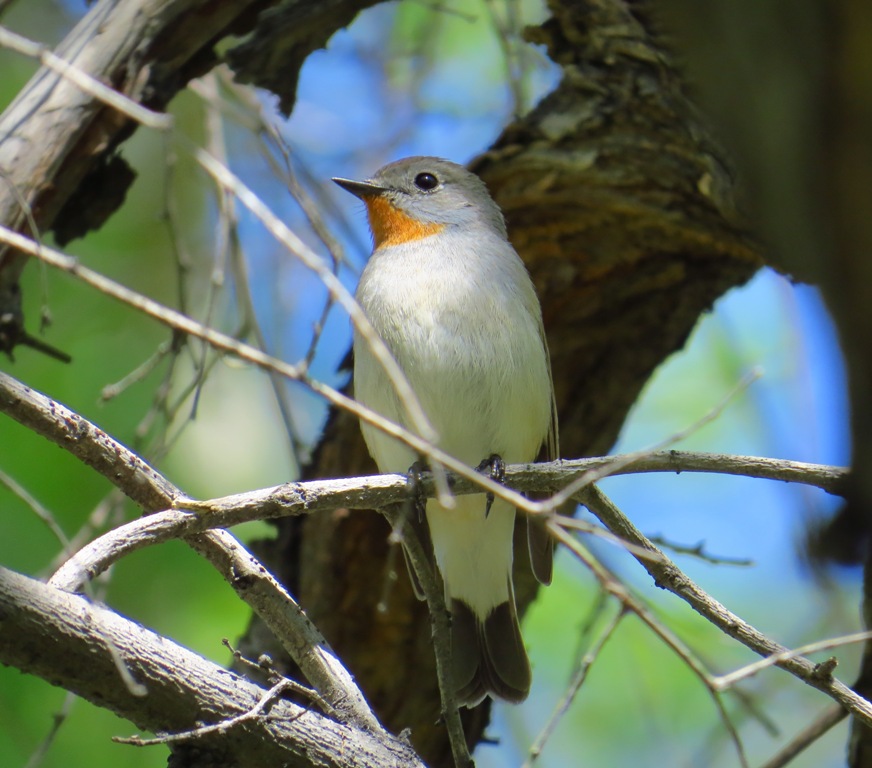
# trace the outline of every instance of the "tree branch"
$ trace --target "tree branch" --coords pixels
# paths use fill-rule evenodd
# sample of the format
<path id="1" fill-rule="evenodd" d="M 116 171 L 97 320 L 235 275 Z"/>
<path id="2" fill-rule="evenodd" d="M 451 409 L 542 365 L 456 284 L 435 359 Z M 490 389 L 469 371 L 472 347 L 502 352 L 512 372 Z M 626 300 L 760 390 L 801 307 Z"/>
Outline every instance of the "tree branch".
<path id="1" fill-rule="evenodd" d="M 100 0 L 52 53 L 15 35 L 2 38 L 18 51 L 38 58 L 45 63 L 0 118 L 0 223 L 16 230 L 30 227 L 33 238 L 52 228 L 60 244 L 99 227 L 121 204 L 136 174 L 115 154 L 117 147 L 133 133 L 139 122 L 164 128 L 167 120 L 158 114 L 188 82 L 221 62 L 215 46 L 229 35 L 240 39 L 258 22 L 258 17 L 278 0 L 242 0 L 208 3 L 198 0 Z M 284 88 L 295 85 L 297 72 L 309 52 L 323 45 L 334 31 L 349 22 L 365 3 L 358 0 L 331 0 L 329 7 L 319 0 L 292 3 L 296 23 L 283 27 L 282 46 L 293 54 L 291 65 L 282 61 L 281 78 Z M 0 350 L 9 351 L 26 336 L 18 281 L 24 262 L 20 255 L 0 249 Z M 256 77 L 259 63 L 249 62 L 268 53 L 262 46 L 242 41 L 233 55 L 234 66 Z M 276 29 L 267 22 L 260 29 Z M 285 89 L 283 99 L 292 98 Z"/>
<path id="2" fill-rule="evenodd" d="M 215 566 L 241 597 L 259 615 L 317 690 L 347 722 L 354 722 L 377 733 L 381 728 L 359 689 L 318 630 L 284 588 L 229 533 L 213 530 L 186 541 Z M 4 373 L 0 373 L 0 410 L 67 450 L 111 481 L 149 513 L 152 504 L 166 509 L 185 497 L 177 488 L 137 456 L 90 422 L 43 395 L 24 386 Z M 69 591 L 78 589 L 108 565 L 102 546 L 109 545 L 106 553 L 110 559 L 117 553 L 139 548 L 145 542 L 161 540 L 141 533 L 153 529 L 155 521 L 166 526 L 165 515 L 150 515 L 115 529 L 72 557 L 52 578 L 52 585 Z M 186 530 L 185 536 L 216 527 L 207 524 Z M 173 511 L 169 514 L 177 520 L 185 514 Z"/>
<path id="3" fill-rule="evenodd" d="M 158 732 L 196 729 L 201 721 L 214 724 L 252 711 L 265 694 L 265 689 L 80 596 L 73 595 L 0 567 L 0 661 L 65 688 L 135 723 L 138 727 Z M 377 731 L 345 725 L 284 700 L 273 701 L 268 714 L 244 728 L 231 728 L 201 736 L 203 748 L 217 750 L 222 756 L 222 763 L 254 768 L 270 765 L 308 766 L 315 764 L 345 768 L 424 767 L 408 744 Z M 133 696 L 120 681 L 114 660 L 103 638 L 107 638 L 134 677 L 147 688 L 147 696 Z"/>
<path id="4" fill-rule="evenodd" d="M 252 520 L 330 510 L 383 508 L 403 501 L 407 493 L 406 477 L 395 475 L 297 483 L 201 502 L 186 498 L 160 475 L 88 421 L 0 373 L 0 409 L 69 450 L 142 502 L 159 498 L 179 508 L 165 510 L 117 527 L 77 553 L 54 575 L 51 584 L 74 590 L 129 552 L 173 538 L 184 538 L 215 564 L 235 590 L 267 623 L 325 698 L 344 713 L 346 719 L 376 730 L 378 726 L 350 679 L 290 595 L 225 531 L 202 532 Z M 581 493 L 584 501 L 617 537 L 633 546 L 629 549 L 661 585 L 676 593 L 724 631 L 767 658 L 764 664 L 776 664 L 831 696 L 858 715 L 872 723 L 872 706 L 806 659 L 795 658 L 798 653 L 778 646 L 704 593 L 622 515 L 594 486 Z M 637 471 L 724 471 L 774 479 L 810 483 L 835 493 L 846 477 L 845 469 L 764 459 L 667 451 L 648 455 L 600 458 L 508 467 L 506 479 L 526 491 L 555 491 L 586 477 L 607 475 L 610 468 L 622 474 Z M 480 487 L 469 478 L 451 477 L 454 493 L 482 492 Z M 432 478 L 423 478 L 422 490 L 434 494 Z M 720 680 L 703 675 L 713 693 Z M 132 472 L 120 473 L 117 466 L 133 467 Z"/>
<path id="5" fill-rule="evenodd" d="M 830 696 L 865 724 L 872 725 L 872 704 L 832 676 L 832 669 L 795 656 L 791 650 L 774 642 L 703 591 L 676 566 L 663 552 L 658 549 L 626 518 L 596 486 L 592 486 L 579 495 L 581 501 L 611 532 L 625 540 L 656 555 L 653 559 L 633 554 L 654 579 L 657 586 L 673 593 L 689 604 L 696 611 L 726 634 L 762 656 L 775 658 L 775 665 L 787 671 L 810 686 Z"/>

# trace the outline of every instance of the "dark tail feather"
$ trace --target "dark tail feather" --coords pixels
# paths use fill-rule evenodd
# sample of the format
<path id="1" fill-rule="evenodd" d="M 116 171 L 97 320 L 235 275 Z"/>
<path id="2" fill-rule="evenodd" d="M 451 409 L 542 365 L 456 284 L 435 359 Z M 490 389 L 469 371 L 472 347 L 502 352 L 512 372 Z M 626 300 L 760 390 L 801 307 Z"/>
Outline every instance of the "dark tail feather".
<path id="1" fill-rule="evenodd" d="M 484 622 L 480 622 L 467 605 L 459 600 L 452 600 L 452 662 L 459 704 L 469 707 L 477 706 L 487 694 L 516 704 L 527 698 L 531 683 L 531 671 L 520 630 L 512 593 L 509 600 L 492 610 Z"/>

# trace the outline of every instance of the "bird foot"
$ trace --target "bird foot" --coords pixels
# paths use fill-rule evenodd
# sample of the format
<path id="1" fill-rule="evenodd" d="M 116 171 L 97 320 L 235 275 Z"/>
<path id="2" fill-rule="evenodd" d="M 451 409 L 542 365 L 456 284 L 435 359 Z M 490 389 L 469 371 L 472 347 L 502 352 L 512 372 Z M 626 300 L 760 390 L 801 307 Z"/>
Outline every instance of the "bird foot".
<path id="1" fill-rule="evenodd" d="M 406 473 L 406 486 L 408 497 L 408 502 L 415 519 L 419 522 L 424 520 L 426 508 L 426 497 L 423 491 L 422 476 L 428 469 L 422 461 L 415 461 Z"/>
<path id="2" fill-rule="evenodd" d="M 483 473 L 487 472 L 492 480 L 501 484 L 504 482 L 506 466 L 502 458 L 497 454 L 493 454 L 478 464 L 477 471 Z M 491 492 L 486 492 L 486 503 L 485 516 L 488 516 L 494 501 L 494 494 Z"/>

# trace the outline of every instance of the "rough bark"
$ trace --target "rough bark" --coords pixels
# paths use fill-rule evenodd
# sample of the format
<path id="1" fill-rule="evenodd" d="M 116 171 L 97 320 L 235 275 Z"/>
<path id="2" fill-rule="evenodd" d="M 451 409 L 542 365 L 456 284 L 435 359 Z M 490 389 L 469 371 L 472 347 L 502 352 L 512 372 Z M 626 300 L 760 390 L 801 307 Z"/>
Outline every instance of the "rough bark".
<path id="1" fill-rule="evenodd" d="M 56 684 L 148 730 L 177 732 L 215 724 L 251 711 L 268 692 L 245 679 L 92 602 L 0 567 L 0 661 Z M 274 765 L 295 766 L 323 765 L 350 768 L 422 767 L 408 744 L 335 722 L 314 711 L 278 698 L 265 708 L 266 716 L 192 739 L 181 748 L 197 752 L 199 764 L 261 768 Z M 123 665 L 144 690 L 140 696 L 120 682 L 119 665 Z"/>

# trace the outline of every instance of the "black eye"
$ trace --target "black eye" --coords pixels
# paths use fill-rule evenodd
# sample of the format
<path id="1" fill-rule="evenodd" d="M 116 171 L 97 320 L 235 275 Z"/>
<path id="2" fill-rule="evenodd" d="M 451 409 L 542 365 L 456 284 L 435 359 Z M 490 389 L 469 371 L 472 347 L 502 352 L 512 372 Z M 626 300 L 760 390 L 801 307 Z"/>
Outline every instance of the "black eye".
<path id="1" fill-rule="evenodd" d="M 428 172 L 424 172 L 417 175 L 414 180 L 415 186 L 423 191 L 430 191 L 436 188 L 440 183 L 434 174 Z"/>

